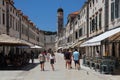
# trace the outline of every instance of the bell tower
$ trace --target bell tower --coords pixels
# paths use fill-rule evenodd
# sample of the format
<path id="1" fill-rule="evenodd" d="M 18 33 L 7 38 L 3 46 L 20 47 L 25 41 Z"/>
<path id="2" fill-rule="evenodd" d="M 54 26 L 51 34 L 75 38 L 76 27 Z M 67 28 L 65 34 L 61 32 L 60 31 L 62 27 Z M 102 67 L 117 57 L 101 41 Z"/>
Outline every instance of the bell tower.
<path id="1" fill-rule="evenodd" d="M 63 9 L 62 8 L 58 8 L 57 13 L 57 28 L 58 26 L 57 30 L 58 28 L 57 33 L 58 37 L 61 37 L 62 36 L 63 26 L 63 20 L 64 22 L 63 17 L 64 19 L 63 14 Z"/>

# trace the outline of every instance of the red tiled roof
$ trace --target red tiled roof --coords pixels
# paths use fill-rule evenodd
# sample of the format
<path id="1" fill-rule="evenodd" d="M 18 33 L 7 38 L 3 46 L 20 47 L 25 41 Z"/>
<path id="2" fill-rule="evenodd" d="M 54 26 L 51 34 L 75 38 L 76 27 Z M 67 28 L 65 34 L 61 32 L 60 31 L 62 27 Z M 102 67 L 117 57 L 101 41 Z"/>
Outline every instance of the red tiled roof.
<path id="1" fill-rule="evenodd" d="M 70 17 L 74 17 L 79 14 L 79 11 L 75 11 L 77 12 L 73 12 L 69 14 Z"/>
<path id="2" fill-rule="evenodd" d="M 77 11 L 70 14 L 74 15 L 78 15 L 79 13 L 79 11 Z"/>

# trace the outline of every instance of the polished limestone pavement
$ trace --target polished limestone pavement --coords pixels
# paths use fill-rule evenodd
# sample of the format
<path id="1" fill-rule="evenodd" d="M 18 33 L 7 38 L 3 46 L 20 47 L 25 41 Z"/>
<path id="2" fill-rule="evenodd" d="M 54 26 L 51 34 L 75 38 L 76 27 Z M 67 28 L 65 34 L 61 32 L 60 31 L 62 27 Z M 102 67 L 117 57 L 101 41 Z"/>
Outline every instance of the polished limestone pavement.
<path id="1" fill-rule="evenodd" d="M 58 53 L 54 54 L 56 55 L 56 63 L 54 64 L 55 68 L 55 71 L 52 71 L 51 67 L 49 62 L 46 62 L 45 65 L 45 71 L 41 71 L 40 68 L 39 61 L 40 60 L 36 59 L 34 64 L 31 64 L 24 69 L 22 70 L 8 70 L 0 71 L 0 80 L 118 80 L 120 79 L 120 75 L 114 75 L 116 76 L 112 75 L 101 74 L 98 72 L 93 71 L 95 70 L 90 69 L 87 67 L 81 65 L 81 69 L 79 70 L 75 70 L 74 67 L 74 62 L 72 65 L 73 68 L 69 70 L 65 68 L 65 62 L 62 54 Z M 82 60 L 81 61 L 82 63 Z"/>
<path id="2" fill-rule="evenodd" d="M 81 65 L 81 69 L 79 70 L 75 70 L 74 66 L 74 62 L 72 62 L 72 66 L 73 68 L 69 70 L 65 68 L 65 62 L 62 54 L 58 53 L 56 53 L 56 63 L 54 65 L 55 67 L 55 71 L 52 71 L 51 67 L 48 61 L 47 63 L 46 61 L 45 66 L 45 71 L 40 71 L 40 65 L 37 66 L 37 67 L 30 71 L 30 72 L 26 77 L 25 75 L 24 80 L 115 80 L 119 79 L 115 77 L 114 79 L 112 76 L 113 75 L 108 75 L 100 74 L 99 72 L 95 72 L 95 71 L 90 69 L 87 67 L 85 67 Z M 82 59 L 81 62 L 82 64 Z M 36 62 L 38 62 L 37 60 Z"/>

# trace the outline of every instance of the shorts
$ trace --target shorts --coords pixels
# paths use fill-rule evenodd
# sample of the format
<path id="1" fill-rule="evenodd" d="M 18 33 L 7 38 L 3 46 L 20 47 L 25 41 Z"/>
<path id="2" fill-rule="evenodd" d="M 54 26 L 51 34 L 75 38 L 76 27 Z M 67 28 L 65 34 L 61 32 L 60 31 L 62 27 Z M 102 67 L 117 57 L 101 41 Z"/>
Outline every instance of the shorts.
<path id="1" fill-rule="evenodd" d="M 76 64 L 79 64 L 79 60 L 74 60 L 75 65 Z"/>
<path id="2" fill-rule="evenodd" d="M 72 61 L 70 59 L 66 59 L 66 62 L 69 63 Z"/>
<path id="3" fill-rule="evenodd" d="M 54 64 L 54 59 L 50 59 L 50 64 Z"/>
<path id="4" fill-rule="evenodd" d="M 40 64 L 42 64 L 46 61 L 40 61 Z"/>

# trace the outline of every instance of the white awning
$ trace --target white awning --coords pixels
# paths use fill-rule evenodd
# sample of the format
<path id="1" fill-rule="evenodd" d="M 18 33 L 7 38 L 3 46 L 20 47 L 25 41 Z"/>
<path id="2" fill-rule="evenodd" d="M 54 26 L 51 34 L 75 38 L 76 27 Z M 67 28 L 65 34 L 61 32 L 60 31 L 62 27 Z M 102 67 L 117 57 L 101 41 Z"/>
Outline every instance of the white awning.
<path id="1" fill-rule="evenodd" d="M 29 46 L 27 43 L 22 40 L 18 38 L 12 37 L 9 35 L 5 34 L 1 34 L 0 37 L 0 45 L 4 45 L 15 46 Z"/>
<path id="2" fill-rule="evenodd" d="M 21 41 L 31 47 L 35 45 L 31 43 L 24 40 L 21 40 Z"/>
<path id="3" fill-rule="evenodd" d="M 120 27 L 113 29 L 105 32 L 95 37 L 94 37 L 91 39 L 81 44 L 80 47 L 89 46 L 101 45 L 101 41 L 105 39 L 114 35 L 115 34 L 120 32 Z"/>
<path id="4" fill-rule="evenodd" d="M 35 45 L 30 47 L 33 48 L 37 48 L 35 49 L 39 48 L 43 48 L 41 46 Z"/>
<path id="5" fill-rule="evenodd" d="M 64 47 L 58 47 L 58 49 L 62 49 Z"/>
<path id="6" fill-rule="evenodd" d="M 83 41 L 79 41 L 75 43 L 70 47 L 75 48 L 73 47 L 78 47 Z"/>

